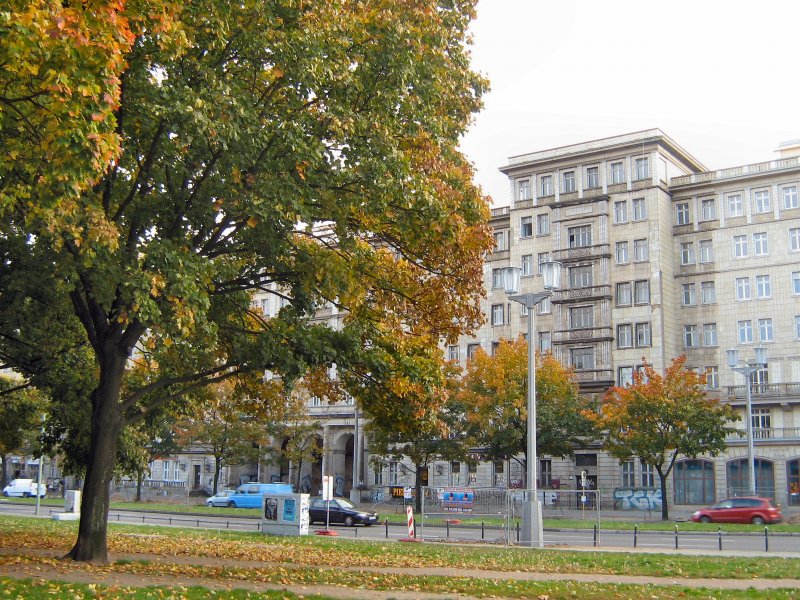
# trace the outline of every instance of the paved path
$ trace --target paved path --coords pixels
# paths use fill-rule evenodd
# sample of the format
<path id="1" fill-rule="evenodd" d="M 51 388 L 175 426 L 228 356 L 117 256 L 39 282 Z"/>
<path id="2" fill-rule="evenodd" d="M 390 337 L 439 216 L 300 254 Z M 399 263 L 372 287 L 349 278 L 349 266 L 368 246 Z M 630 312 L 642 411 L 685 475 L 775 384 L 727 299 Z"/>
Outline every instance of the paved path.
<path id="1" fill-rule="evenodd" d="M 386 591 L 348 588 L 332 585 L 288 585 L 242 580 L 213 579 L 175 575 L 147 575 L 114 571 L 114 566 L 98 567 L 64 561 L 56 564 L 40 562 L 0 565 L 0 576 L 20 579 L 24 578 L 133 587 L 158 586 L 199 586 L 216 590 L 243 589 L 251 591 L 283 590 L 304 596 L 324 595 L 331 598 L 388 600 L 394 598 L 401 600 L 428 599 L 471 599 L 461 594 L 425 593 L 417 591 Z M 750 588 L 761 590 L 781 588 L 800 589 L 800 579 L 709 579 L 567 573 L 514 572 L 436 567 L 422 568 L 321 567 L 316 568 L 337 571 L 345 570 L 364 573 L 454 577 L 501 580 L 554 582 L 573 581 L 586 583 L 679 586 L 725 590 L 742 590 Z M 291 564 L 186 556 L 168 556 L 152 554 L 114 554 L 110 560 L 144 561 L 167 565 L 173 564 L 247 568 L 263 568 L 271 566 L 286 568 L 308 566 Z M 25 555 L 51 559 L 58 558 L 64 553 L 50 550 L 26 550 Z M 2 548 L 0 555 L 13 556 L 15 551 Z"/>

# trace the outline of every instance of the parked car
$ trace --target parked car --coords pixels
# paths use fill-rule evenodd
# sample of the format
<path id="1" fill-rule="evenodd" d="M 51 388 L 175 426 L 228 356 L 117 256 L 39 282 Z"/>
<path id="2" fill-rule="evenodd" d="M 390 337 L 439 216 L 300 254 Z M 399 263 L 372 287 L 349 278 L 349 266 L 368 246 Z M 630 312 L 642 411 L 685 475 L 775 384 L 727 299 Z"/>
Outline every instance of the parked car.
<path id="1" fill-rule="evenodd" d="M 7 497 L 35 497 L 37 494 L 37 483 L 32 479 L 14 479 L 3 489 L 2 494 Z M 39 496 L 43 498 L 46 494 L 46 484 L 41 483 L 38 484 Z"/>
<path id="2" fill-rule="evenodd" d="M 756 524 L 775 523 L 782 521 L 782 514 L 779 508 L 775 507 L 769 498 L 753 497 L 736 497 L 723 500 L 712 506 L 696 511 L 692 516 L 692 520 L 696 522 L 741 523 L 752 523 Z"/>
<path id="3" fill-rule="evenodd" d="M 234 508 L 254 508 L 261 509 L 264 495 L 269 494 L 289 494 L 293 493 L 293 488 L 291 484 L 285 483 L 268 483 L 250 482 L 239 486 L 232 495 L 228 497 L 226 506 Z"/>
<path id="4" fill-rule="evenodd" d="M 369 526 L 378 521 L 378 515 L 374 512 L 362 510 L 344 498 L 337 498 L 327 501 L 320 498 L 312 498 L 310 502 L 310 507 L 309 520 L 310 524 L 317 522 L 325 524 L 328 518 L 328 505 L 329 507 L 329 523 L 342 523 L 347 526 L 353 526 L 357 524 L 361 524 L 365 526 Z"/>
<path id="5" fill-rule="evenodd" d="M 228 505 L 228 501 L 231 495 L 235 494 L 235 490 L 231 489 L 224 490 L 219 490 L 216 494 L 209 497 L 206 501 L 207 506 L 211 507 L 213 506 L 220 507 L 224 507 Z"/>

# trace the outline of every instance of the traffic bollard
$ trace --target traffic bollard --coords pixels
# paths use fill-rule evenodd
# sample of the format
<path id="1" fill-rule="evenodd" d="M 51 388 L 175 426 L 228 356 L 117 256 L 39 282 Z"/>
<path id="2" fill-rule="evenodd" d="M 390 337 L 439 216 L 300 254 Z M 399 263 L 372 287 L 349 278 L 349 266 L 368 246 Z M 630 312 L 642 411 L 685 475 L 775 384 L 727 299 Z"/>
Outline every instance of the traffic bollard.
<path id="1" fill-rule="evenodd" d="M 594 524 L 593 529 L 593 546 L 597 548 L 598 542 L 598 528 L 597 524 Z"/>
<path id="2" fill-rule="evenodd" d="M 768 529 L 767 525 L 764 528 L 765 552 L 768 552 L 769 550 Z"/>
<path id="3" fill-rule="evenodd" d="M 388 532 L 389 526 L 389 521 L 387 516 L 385 519 L 385 536 L 388 540 L 389 534 L 389 530 Z"/>
<path id="4" fill-rule="evenodd" d="M 633 547 L 637 549 L 638 539 L 638 524 L 634 524 L 634 536 Z"/>
<path id="5" fill-rule="evenodd" d="M 448 519 L 447 518 L 445 522 L 446 524 L 446 538 L 450 539 L 450 520 Z"/>
<path id="6" fill-rule="evenodd" d="M 721 527 L 718 527 L 718 546 L 720 551 L 722 551 L 722 532 Z"/>
<path id="7" fill-rule="evenodd" d="M 481 521 L 481 540 L 484 540 L 485 538 L 485 532 L 484 525 L 484 521 Z"/>
<path id="8" fill-rule="evenodd" d="M 674 532 L 675 538 L 675 549 L 677 550 L 679 546 L 678 535 L 678 526 L 676 523 Z"/>

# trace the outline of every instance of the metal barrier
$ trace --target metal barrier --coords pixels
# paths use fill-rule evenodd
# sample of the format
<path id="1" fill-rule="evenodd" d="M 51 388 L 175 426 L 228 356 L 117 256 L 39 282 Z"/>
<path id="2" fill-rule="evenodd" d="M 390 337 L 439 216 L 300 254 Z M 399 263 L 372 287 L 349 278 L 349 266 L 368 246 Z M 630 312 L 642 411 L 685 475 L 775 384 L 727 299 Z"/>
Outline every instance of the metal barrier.
<path id="1" fill-rule="evenodd" d="M 427 487 L 422 489 L 422 513 L 420 517 L 420 535 L 427 538 L 464 539 L 479 539 L 484 542 L 507 543 L 507 505 L 506 490 L 501 488 L 478 488 L 453 486 L 455 487 Z"/>
<path id="2" fill-rule="evenodd" d="M 542 518 L 572 519 L 593 521 L 592 542 L 595 546 L 599 545 L 600 507 L 600 490 L 538 489 L 537 494 L 541 509 Z M 514 490 L 506 490 L 507 498 L 506 523 L 505 527 L 509 543 L 516 543 L 520 539 L 519 530 L 524 505 L 533 493 L 533 490 Z M 544 534 L 544 544 L 560 543 L 559 539 L 553 534 Z"/>

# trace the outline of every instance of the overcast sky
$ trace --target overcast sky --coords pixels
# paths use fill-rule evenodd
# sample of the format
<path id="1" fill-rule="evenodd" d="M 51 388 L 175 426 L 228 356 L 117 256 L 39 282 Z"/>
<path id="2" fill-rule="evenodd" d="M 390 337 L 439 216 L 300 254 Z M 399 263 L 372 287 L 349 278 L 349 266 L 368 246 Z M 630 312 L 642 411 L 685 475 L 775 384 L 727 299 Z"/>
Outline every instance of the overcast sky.
<path id="1" fill-rule="evenodd" d="M 477 20 L 473 23 L 473 68 L 491 79 L 492 91 L 484 97 L 485 107 L 460 146 L 477 168 L 476 180 L 500 207 L 510 203 L 508 181 L 498 170 L 510 156 L 651 128 L 660 128 L 711 170 L 770 160 L 780 142 L 800 138 L 800 81 L 798 31 L 800 24 L 799 0 L 763 0 L 757 2 L 738 0 L 671 0 L 660 2 L 641 0 L 479 0 Z"/>

